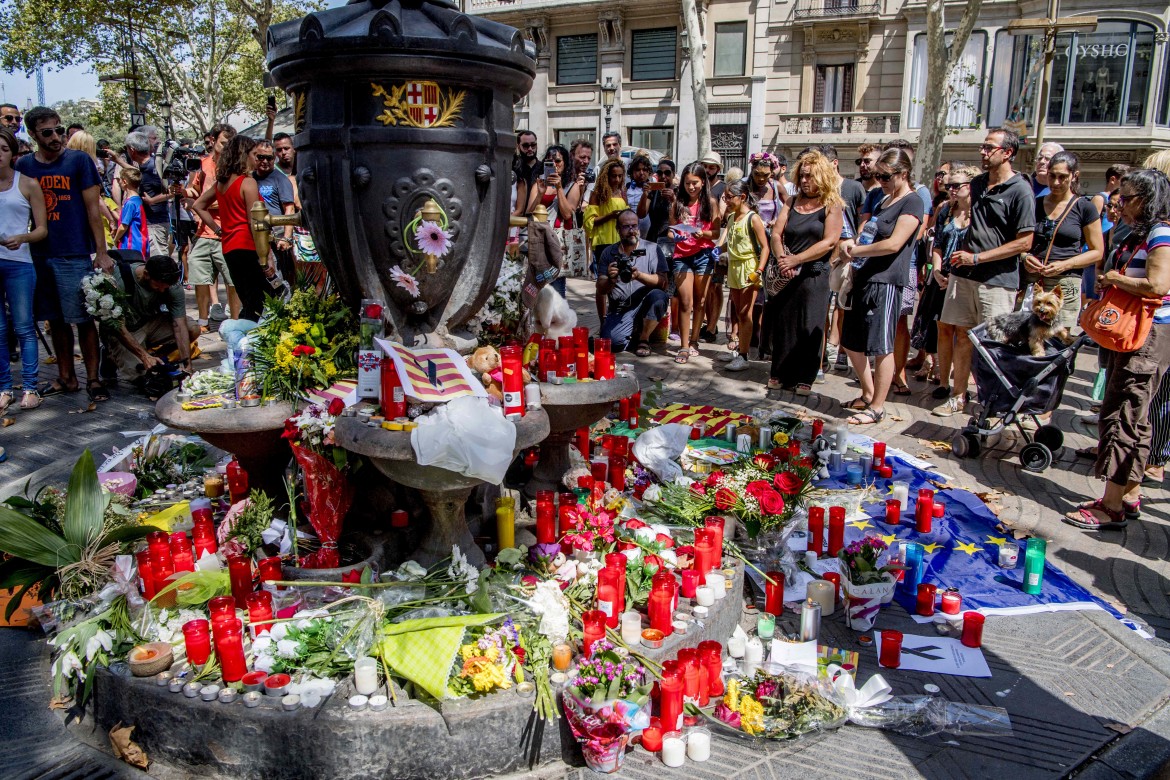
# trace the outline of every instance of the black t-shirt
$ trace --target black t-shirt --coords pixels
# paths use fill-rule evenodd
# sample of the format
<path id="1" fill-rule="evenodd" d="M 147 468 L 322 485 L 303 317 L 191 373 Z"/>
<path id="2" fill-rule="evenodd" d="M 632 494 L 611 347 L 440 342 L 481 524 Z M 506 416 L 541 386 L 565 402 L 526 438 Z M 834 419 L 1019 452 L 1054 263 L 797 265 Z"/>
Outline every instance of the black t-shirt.
<path id="1" fill-rule="evenodd" d="M 155 157 L 151 156 L 141 165 L 142 180 L 140 190 L 141 195 L 153 197 L 166 192 L 166 186 L 157 172 L 155 165 Z M 164 200 L 152 205 L 146 203 L 144 198 L 144 205 L 148 224 L 165 224 L 169 222 L 169 202 Z"/>
<path id="2" fill-rule="evenodd" d="M 854 179 L 843 179 L 840 190 L 844 203 L 844 213 L 855 236 L 858 228 L 857 224 L 865 198 L 866 193 L 862 184 Z"/>
<path id="3" fill-rule="evenodd" d="M 917 234 L 915 230 L 900 249 L 890 254 L 864 257 L 861 267 L 854 269 L 853 278 L 854 289 L 865 283 L 881 283 L 905 286 L 909 277 L 910 266 L 915 249 Z M 896 202 L 883 206 L 881 202 L 875 207 L 871 219 L 876 219 L 876 231 L 872 244 L 888 239 L 893 234 L 898 219 L 903 215 L 912 216 L 920 226 L 924 217 L 924 208 L 922 200 L 913 190 Z"/>
<path id="4" fill-rule="evenodd" d="M 1054 220 L 1048 217 L 1044 203 L 1045 198 L 1041 196 L 1035 199 L 1035 211 L 1036 227 L 1032 245 L 1031 254 L 1044 261 L 1046 251 L 1048 262 L 1068 259 L 1081 253 L 1084 242 L 1083 228 L 1100 220 L 1100 215 L 1089 199 L 1081 196 L 1075 197 L 1071 203 L 1057 212 Z M 1065 274 L 1069 276 L 1079 276 L 1082 269 L 1076 269 Z M 1067 207 L 1067 214 L 1063 213 Z"/>
<path id="5" fill-rule="evenodd" d="M 661 189 L 649 192 L 649 203 L 647 215 L 650 221 L 646 236 L 647 240 L 653 242 L 658 239 L 669 222 L 670 203 L 663 197 Z"/>
<path id="6" fill-rule="evenodd" d="M 1000 185 L 988 188 L 989 175 L 984 172 L 971 181 L 971 223 L 966 240 L 966 249 L 974 253 L 992 250 L 1014 240 L 1020 232 L 1034 232 L 1036 222 L 1034 196 L 1028 179 L 1017 173 Z M 974 266 L 965 265 L 953 268 L 953 274 L 991 286 L 1012 289 L 1019 289 L 1019 257 L 1015 256 L 991 262 L 981 262 Z"/>

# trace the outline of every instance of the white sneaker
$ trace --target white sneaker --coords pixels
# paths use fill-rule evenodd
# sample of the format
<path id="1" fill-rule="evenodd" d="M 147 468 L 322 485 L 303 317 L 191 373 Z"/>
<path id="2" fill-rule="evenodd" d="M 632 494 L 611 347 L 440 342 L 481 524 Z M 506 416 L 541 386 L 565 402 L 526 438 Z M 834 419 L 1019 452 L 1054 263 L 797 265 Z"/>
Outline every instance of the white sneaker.
<path id="1" fill-rule="evenodd" d="M 746 370 L 751 367 L 749 363 L 741 354 L 736 353 L 731 361 L 726 367 L 728 371 L 741 371 Z"/>
<path id="2" fill-rule="evenodd" d="M 838 355 L 838 345 L 830 343 L 826 343 L 824 360 L 825 364 L 831 366 L 836 363 Z"/>
<path id="3" fill-rule="evenodd" d="M 725 351 L 716 355 L 715 360 L 722 362 L 730 362 L 740 355 L 736 352 Z"/>
<path id="4" fill-rule="evenodd" d="M 816 383 L 825 383 L 825 374 L 823 370 L 818 370 L 817 376 L 815 380 Z"/>
<path id="5" fill-rule="evenodd" d="M 950 397 L 943 403 L 933 409 L 931 413 L 935 416 L 942 417 L 948 417 L 953 415 L 962 413 L 965 406 L 965 401 L 962 395 Z"/>

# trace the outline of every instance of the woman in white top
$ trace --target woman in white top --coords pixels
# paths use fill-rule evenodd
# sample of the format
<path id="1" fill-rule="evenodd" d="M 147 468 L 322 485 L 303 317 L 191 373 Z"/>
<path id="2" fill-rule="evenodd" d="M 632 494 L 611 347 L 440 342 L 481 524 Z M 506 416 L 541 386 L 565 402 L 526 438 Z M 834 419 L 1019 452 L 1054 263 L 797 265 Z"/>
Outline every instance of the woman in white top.
<path id="1" fill-rule="evenodd" d="M 9 325 L 5 311 L 5 302 L 12 318 L 12 328 L 19 342 L 22 368 L 21 375 L 24 393 L 20 405 L 21 409 L 33 409 L 40 405 L 42 399 L 37 391 L 39 355 L 34 321 L 33 304 L 36 274 L 28 244 L 45 239 L 48 235 L 45 200 L 38 180 L 19 175 L 14 168 L 17 140 L 9 130 L 0 128 L 0 413 L 6 411 L 14 399 L 8 335 Z M 30 223 L 35 226 L 30 232 Z"/>

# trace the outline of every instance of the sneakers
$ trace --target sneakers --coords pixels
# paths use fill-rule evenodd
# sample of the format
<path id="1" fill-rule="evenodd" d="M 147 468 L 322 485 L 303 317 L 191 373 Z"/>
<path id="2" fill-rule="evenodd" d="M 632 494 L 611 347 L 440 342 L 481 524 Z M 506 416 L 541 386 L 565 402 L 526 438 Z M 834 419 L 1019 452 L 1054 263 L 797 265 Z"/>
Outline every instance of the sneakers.
<path id="1" fill-rule="evenodd" d="M 949 417 L 953 415 L 962 413 L 966 404 L 964 396 L 951 396 L 942 404 L 934 408 L 931 413 L 935 416 L 942 417 Z"/>
<path id="2" fill-rule="evenodd" d="M 825 372 L 822 370 L 818 370 L 817 376 L 814 383 L 818 383 L 822 384 L 825 383 Z"/>
<path id="3" fill-rule="evenodd" d="M 673 343 L 681 343 L 681 339 L 680 335 L 676 332 L 671 332 L 668 337 L 668 342 Z"/>
<path id="4" fill-rule="evenodd" d="M 736 353 L 731 361 L 727 366 L 727 371 L 742 371 L 750 368 L 749 362 L 740 354 Z"/>
<path id="5" fill-rule="evenodd" d="M 715 360 L 722 362 L 729 362 L 733 361 L 737 357 L 739 357 L 739 353 L 735 352 L 726 352 L 726 351 L 716 355 Z"/>
<path id="6" fill-rule="evenodd" d="M 837 355 L 833 364 L 834 369 L 839 372 L 849 372 L 850 366 L 848 356 L 842 349 Z"/>

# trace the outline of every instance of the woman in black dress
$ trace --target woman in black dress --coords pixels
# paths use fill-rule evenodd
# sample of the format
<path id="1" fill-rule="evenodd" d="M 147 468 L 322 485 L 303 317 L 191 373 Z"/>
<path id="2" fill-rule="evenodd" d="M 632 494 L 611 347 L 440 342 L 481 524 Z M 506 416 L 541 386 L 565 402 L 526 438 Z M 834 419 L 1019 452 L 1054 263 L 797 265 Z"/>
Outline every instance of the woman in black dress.
<path id="1" fill-rule="evenodd" d="M 818 151 L 808 151 L 797 160 L 796 171 L 797 193 L 779 213 L 774 224 L 771 249 L 789 281 L 779 293 L 768 300 L 768 319 L 772 325 L 772 363 L 768 388 L 794 389 L 797 395 L 807 396 L 820 368 L 830 294 L 829 283 L 829 259 L 840 237 L 843 221 L 843 200 L 840 194 L 841 177 L 828 159 Z"/>

